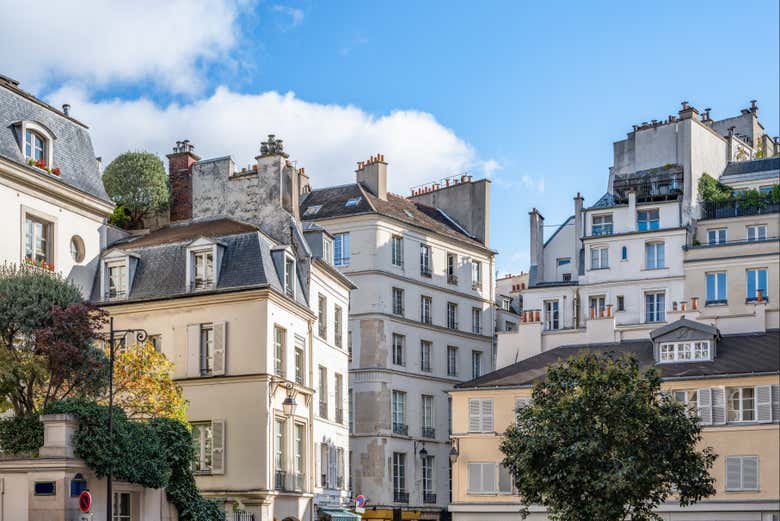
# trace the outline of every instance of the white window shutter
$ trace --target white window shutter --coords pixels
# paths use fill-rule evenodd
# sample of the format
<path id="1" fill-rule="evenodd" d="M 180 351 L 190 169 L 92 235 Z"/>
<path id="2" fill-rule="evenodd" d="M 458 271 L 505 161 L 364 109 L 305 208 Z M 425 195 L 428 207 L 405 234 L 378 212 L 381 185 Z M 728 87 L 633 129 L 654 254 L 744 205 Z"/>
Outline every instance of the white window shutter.
<path id="1" fill-rule="evenodd" d="M 759 482 L 759 460 L 757 456 L 744 456 L 742 459 L 742 488 L 745 490 L 758 490 Z"/>
<path id="2" fill-rule="evenodd" d="M 482 400 L 482 432 L 490 433 L 494 432 L 493 415 L 493 399 Z"/>
<path id="3" fill-rule="evenodd" d="M 186 376 L 191 377 L 195 377 L 200 376 L 200 336 L 201 326 L 198 324 L 192 324 L 187 326 L 187 345 L 186 354 L 187 358 L 186 371 Z"/>
<path id="4" fill-rule="evenodd" d="M 225 460 L 224 462 L 225 452 L 225 421 L 218 419 L 212 421 L 212 474 L 224 474 Z"/>
<path id="5" fill-rule="evenodd" d="M 222 375 L 226 374 L 226 322 L 216 322 L 213 324 L 214 344 L 214 365 L 212 373 L 214 375 Z"/>
<path id="6" fill-rule="evenodd" d="M 771 386 L 772 402 L 772 421 L 776 422 L 780 421 L 780 385 L 776 384 Z"/>
<path id="7" fill-rule="evenodd" d="M 497 465 L 494 463 L 482 463 L 483 477 L 483 491 L 489 493 L 496 493 L 497 469 Z"/>
<path id="8" fill-rule="evenodd" d="M 710 388 L 705 388 L 697 390 L 697 412 L 702 425 L 712 425 L 712 393 Z"/>
<path id="9" fill-rule="evenodd" d="M 755 390 L 757 414 L 757 421 L 760 423 L 770 423 L 773 421 L 772 410 L 772 385 L 763 385 L 761 386 L 756 386 Z"/>
<path id="10" fill-rule="evenodd" d="M 479 432 L 481 428 L 481 405 L 479 399 L 469 399 L 469 432 Z"/>
<path id="11" fill-rule="evenodd" d="M 726 457 L 726 490 L 737 490 L 741 489 L 741 457 Z"/>
<path id="12" fill-rule="evenodd" d="M 468 492 L 482 492 L 482 471 L 481 464 L 477 463 L 468 463 Z"/>
<path id="13" fill-rule="evenodd" d="M 500 493 L 511 494 L 513 491 L 513 481 L 512 476 L 509 469 L 499 463 L 498 468 L 498 489 Z"/>
<path id="14" fill-rule="evenodd" d="M 726 423 L 726 412 L 725 389 L 724 387 L 711 387 L 712 411 L 712 425 L 722 425 Z"/>

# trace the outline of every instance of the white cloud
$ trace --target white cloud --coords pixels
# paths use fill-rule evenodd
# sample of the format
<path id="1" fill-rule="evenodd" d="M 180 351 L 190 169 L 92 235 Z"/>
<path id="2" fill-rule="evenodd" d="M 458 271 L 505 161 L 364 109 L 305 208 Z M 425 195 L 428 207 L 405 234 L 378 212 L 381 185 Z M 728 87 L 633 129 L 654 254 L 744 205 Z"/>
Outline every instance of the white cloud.
<path id="1" fill-rule="evenodd" d="M 272 11 L 286 15 L 289 19 L 289 23 L 288 28 L 294 28 L 298 26 L 303 22 L 304 16 L 304 11 L 301 9 L 278 4 L 271 7 Z"/>
<path id="2" fill-rule="evenodd" d="M 396 193 L 407 194 L 410 186 L 497 163 L 478 158 L 473 148 L 426 112 L 399 110 L 380 116 L 371 115 L 354 106 L 326 105 L 301 100 L 292 93 L 267 92 L 258 94 L 240 94 L 221 86 L 209 97 L 182 104 L 172 104 L 161 107 L 146 99 L 91 101 L 86 92 L 76 87 L 65 87 L 48 97 L 55 106 L 66 102 L 72 104 L 72 114 L 89 125 L 97 154 L 103 156 L 105 164 L 120 153 L 130 149 L 146 149 L 164 156 L 179 139 L 190 139 L 196 146 L 196 152 L 204 158 L 231 155 L 239 167 L 253 163 L 261 142 L 270 132 L 285 141 L 285 149 L 300 166 L 304 166 L 315 187 L 353 182 L 356 162 L 378 153 L 384 154 L 389 163 L 389 188 Z"/>
<path id="3" fill-rule="evenodd" d="M 536 178 L 528 175 L 521 175 L 513 177 L 503 176 L 496 176 L 492 177 L 493 182 L 499 187 L 506 189 L 525 191 L 532 190 L 543 194 L 545 187 L 544 178 L 540 177 Z M 499 164 L 496 168 L 503 168 Z"/>
<path id="4" fill-rule="evenodd" d="M 243 0 L 137 0 L 129 1 L 80 0 L 76 2 L 51 1 L 37 2 L 34 8 L 24 8 L 12 0 L 0 0 L 0 69 L 22 81 L 26 88 L 33 90 L 57 84 L 58 80 L 76 81 L 91 87 L 117 82 L 129 83 L 149 78 L 165 88 L 178 93 L 196 93 L 202 85 L 202 71 L 203 65 L 225 57 L 236 42 L 236 20 L 243 7 L 251 3 Z"/>

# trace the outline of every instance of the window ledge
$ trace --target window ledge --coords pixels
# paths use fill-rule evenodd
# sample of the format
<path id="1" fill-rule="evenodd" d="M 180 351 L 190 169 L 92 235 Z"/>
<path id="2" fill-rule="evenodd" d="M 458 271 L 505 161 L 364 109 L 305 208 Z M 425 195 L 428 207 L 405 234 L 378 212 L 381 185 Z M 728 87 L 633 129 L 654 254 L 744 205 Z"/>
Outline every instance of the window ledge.
<path id="1" fill-rule="evenodd" d="M 640 271 L 662 271 L 669 270 L 670 268 L 665 266 L 664 267 L 654 268 L 648 268 L 646 267 L 641 269 Z"/>
<path id="2" fill-rule="evenodd" d="M 597 271 L 608 270 L 609 268 L 609 266 L 605 267 L 597 268 L 592 268 L 589 270 L 587 271 Z"/>

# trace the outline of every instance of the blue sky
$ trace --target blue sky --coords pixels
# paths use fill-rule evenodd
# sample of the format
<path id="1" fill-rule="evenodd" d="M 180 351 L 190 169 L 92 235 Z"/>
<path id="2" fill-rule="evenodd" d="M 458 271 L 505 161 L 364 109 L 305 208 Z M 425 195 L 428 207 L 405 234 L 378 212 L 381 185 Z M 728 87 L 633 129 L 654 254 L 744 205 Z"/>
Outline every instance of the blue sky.
<path id="1" fill-rule="evenodd" d="M 604 2 L 267 2 L 208 0 L 165 5 L 146 0 L 127 5 L 95 2 L 76 10 L 51 4 L 38 43 L 25 42 L 33 14 L 16 12 L 8 0 L 0 0 L 0 73 L 21 79 L 23 86 L 55 103 L 70 102 L 76 115 L 92 126 L 96 152 L 108 160 L 122 150 L 144 148 L 164 155 L 175 140 L 190 137 L 204 156 L 232 155 L 240 165 L 249 163 L 266 132 L 278 132 L 317 186 L 350 181 L 355 162 L 381 151 L 389 159 L 392 191 L 407 193 L 407 187 L 465 171 L 493 178 L 492 246 L 499 251 L 500 272 L 528 269 L 528 210 L 536 205 L 551 226 L 571 214 L 573 194 L 580 190 L 590 203 L 605 191 L 612 141 L 623 138 L 633 124 L 677 113 L 683 99 L 701 109 L 711 107 L 714 118 L 731 116 L 758 98 L 761 118 L 770 135 L 779 135 L 778 3 L 774 1 Z"/>

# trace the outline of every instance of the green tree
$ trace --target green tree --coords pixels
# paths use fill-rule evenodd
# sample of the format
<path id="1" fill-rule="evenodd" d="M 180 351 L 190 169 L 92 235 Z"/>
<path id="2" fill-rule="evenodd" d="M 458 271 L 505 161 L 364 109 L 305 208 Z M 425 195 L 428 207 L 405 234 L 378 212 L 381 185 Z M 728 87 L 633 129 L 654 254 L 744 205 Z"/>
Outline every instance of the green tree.
<path id="1" fill-rule="evenodd" d="M 123 207 L 130 220 L 129 227 L 137 227 L 141 225 L 145 216 L 162 209 L 166 208 L 169 202 L 169 190 L 166 171 L 162 162 L 156 155 L 146 152 L 125 152 L 112 161 L 105 170 L 103 177 L 103 183 L 108 194 L 116 205 Z"/>
<path id="2" fill-rule="evenodd" d="M 699 198 L 704 201 L 720 201 L 728 199 L 732 197 L 732 188 L 720 182 L 706 173 L 704 173 L 699 180 L 698 187 Z"/>
<path id="3" fill-rule="evenodd" d="M 573 521 L 640 521 L 660 519 L 653 511 L 661 503 L 674 495 L 683 507 L 715 493 L 713 479 L 709 472 L 715 458 L 711 448 L 699 449 L 701 430 L 697 418 L 690 417 L 681 405 L 661 396 L 658 372 L 652 369 L 642 374 L 635 358 L 592 354 L 581 354 L 549 369 L 546 381 L 535 386 L 531 404 L 517 411 L 517 423 L 507 429 L 501 448 L 506 457 L 503 464 L 511 471 L 524 504 L 524 517 L 530 504 L 542 504 L 548 508 L 551 519 Z"/>

